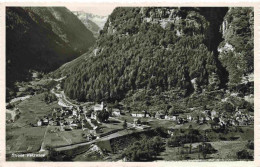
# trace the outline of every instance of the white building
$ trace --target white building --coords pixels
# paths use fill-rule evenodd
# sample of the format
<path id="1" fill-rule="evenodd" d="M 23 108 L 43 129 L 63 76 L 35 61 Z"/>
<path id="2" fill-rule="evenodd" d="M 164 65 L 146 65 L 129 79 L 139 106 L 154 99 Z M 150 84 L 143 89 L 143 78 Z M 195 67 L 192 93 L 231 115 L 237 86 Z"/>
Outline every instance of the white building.
<path id="1" fill-rule="evenodd" d="M 38 119 L 37 126 L 42 126 L 42 122 L 43 121 L 39 120 Z"/>

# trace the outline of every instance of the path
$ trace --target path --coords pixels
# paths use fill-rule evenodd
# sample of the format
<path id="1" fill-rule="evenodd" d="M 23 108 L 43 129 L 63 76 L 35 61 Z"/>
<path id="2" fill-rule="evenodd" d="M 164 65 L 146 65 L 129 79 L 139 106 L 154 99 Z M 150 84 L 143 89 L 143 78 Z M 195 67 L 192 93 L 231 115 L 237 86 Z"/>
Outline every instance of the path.
<path id="1" fill-rule="evenodd" d="M 46 151 L 45 148 L 45 143 L 44 142 L 46 134 L 47 134 L 49 125 L 47 125 L 43 138 L 43 139 L 40 150 L 39 151 L 39 152 L 43 152 Z"/>

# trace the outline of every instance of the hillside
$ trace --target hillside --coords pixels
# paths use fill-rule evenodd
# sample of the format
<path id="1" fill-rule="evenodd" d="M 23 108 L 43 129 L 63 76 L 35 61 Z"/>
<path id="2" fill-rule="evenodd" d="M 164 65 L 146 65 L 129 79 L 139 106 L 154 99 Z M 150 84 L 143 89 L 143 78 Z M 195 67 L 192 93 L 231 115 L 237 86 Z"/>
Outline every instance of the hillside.
<path id="1" fill-rule="evenodd" d="M 229 73 L 229 81 L 228 83 L 230 87 L 234 87 L 239 84 L 250 80 L 250 76 L 252 76 L 254 69 L 254 27 L 254 14 L 252 8 L 230 8 L 228 12 L 224 18 L 221 28 L 223 39 L 224 39 L 219 46 L 218 50 L 219 52 L 219 58 L 223 65 Z"/>
<path id="2" fill-rule="evenodd" d="M 230 84 L 233 73 L 229 70 L 228 66 L 232 66 L 232 62 L 223 62 L 223 60 L 219 55 L 218 48 L 223 45 L 222 43 L 229 40 L 220 28 L 225 20 L 232 16 L 237 23 L 241 19 L 252 27 L 253 22 L 245 18 L 250 17 L 250 12 L 244 12 L 244 10 L 252 11 L 251 7 L 241 10 L 237 8 L 232 9 L 224 8 L 146 8 L 116 8 L 109 17 L 102 31 L 93 50 L 82 56 L 81 61 L 73 62 L 73 64 L 68 63 L 67 69 L 59 70 L 55 75 L 67 75 L 64 85 L 65 92 L 70 98 L 82 101 L 120 101 L 124 99 L 144 99 L 148 93 L 150 97 L 154 95 L 166 96 L 167 95 L 174 96 L 174 99 L 184 98 L 196 94 L 226 89 L 230 89 Z M 240 31 L 239 37 L 248 36 L 247 40 L 253 42 L 252 29 L 246 31 Z M 230 26 L 224 30 L 227 32 L 234 27 Z M 252 53 L 249 61 L 252 61 Z M 249 68 L 244 65 L 243 69 Z M 242 41 L 235 41 L 238 43 L 244 42 Z M 248 72 L 252 71 L 251 66 Z M 241 52 L 245 48 L 240 48 Z M 236 15 L 232 14 L 235 10 Z M 250 33 L 249 37 L 246 33 Z"/>
<path id="3" fill-rule="evenodd" d="M 19 7 L 6 7 L 6 64 L 7 74 L 6 78 L 7 82 L 7 97 L 14 92 L 9 91 L 14 88 L 12 84 L 16 81 L 21 81 L 30 79 L 31 75 L 29 71 L 34 70 L 44 72 L 48 72 L 57 68 L 64 63 L 70 61 L 85 52 L 94 44 L 95 40 L 92 33 L 82 24 L 80 20 L 67 9 L 63 7 L 27 7 L 23 8 Z"/>
<path id="4" fill-rule="evenodd" d="M 108 17 L 106 16 L 100 16 L 89 13 L 87 13 L 80 11 L 73 11 L 73 12 L 82 22 L 94 35 L 97 38 L 99 34 L 99 31 L 103 29 L 104 25 L 107 20 Z"/>

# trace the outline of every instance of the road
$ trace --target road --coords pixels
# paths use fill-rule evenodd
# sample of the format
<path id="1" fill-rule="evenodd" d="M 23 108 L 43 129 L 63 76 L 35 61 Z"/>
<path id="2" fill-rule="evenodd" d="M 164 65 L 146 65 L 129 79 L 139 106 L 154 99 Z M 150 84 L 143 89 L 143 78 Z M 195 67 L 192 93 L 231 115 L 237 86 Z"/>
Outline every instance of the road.
<path id="1" fill-rule="evenodd" d="M 113 133 L 109 135 L 102 137 L 99 138 L 88 142 L 80 143 L 76 144 L 72 144 L 67 146 L 56 147 L 55 150 L 56 151 L 61 152 L 59 151 L 64 151 L 77 148 L 78 147 L 80 147 L 93 144 L 97 142 L 102 141 L 110 140 L 114 138 L 120 137 L 126 135 L 128 135 L 130 133 L 134 133 L 137 131 L 134 131 L 122 130 L 120 134 L 118 133 Z M 146 130 L 138 130 L 138 132 L 144 131 Z"/>

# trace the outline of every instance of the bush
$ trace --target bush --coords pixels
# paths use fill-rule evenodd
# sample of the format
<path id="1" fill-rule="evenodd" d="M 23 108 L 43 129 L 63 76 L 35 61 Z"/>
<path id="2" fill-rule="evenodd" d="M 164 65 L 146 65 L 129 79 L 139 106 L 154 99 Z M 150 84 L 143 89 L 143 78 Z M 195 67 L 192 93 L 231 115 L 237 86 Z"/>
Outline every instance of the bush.
<path id="1" fill-rule="evenodd" d="M 176 147 L 182 145 L 180 144 L 191 143 L 198 142 L 202 142 L 204 139 L 203 135 L 200 134 L 198 130 L 190 129 L 186 134 L 182 135 L 175 135 L 169 139 L 167 141 L 167 143 L 166 141 L 167 146 L 172 147 Z"/>
<path id="2" fill-rule="evenodd" d="M 238 151 L 237 154 L 237 158 L 240 159 L 253 159 L 253 158 L 248 151 L 244 149 L 245 150 Z"/>
<path id="3" fill-rule="evenodd" d="M 44 93 L 43 98 L 43 102 L 44 100 L 47 104 L 52 103 L 52 102 L 57 100 L 56 96 L 54 94 L 48 93 Z"/>
<path id="4" fill-rule="evenodd" d="M 108 120 L 109 116 L 109 112 L 108 111 L 102 110 L 103 111 L 99 111 L 97 114 L 97 117 L 100 122 L 106 122 Z"/>
<path id="5" fill-rule="evenodd" d="M 57 82 L 53 80 L 50 81 L 44 85 L 44 88 L 48 89 L 46 90 L 51 90 L 53 88 L 57 85 Z"/>
<path id="6" fill-rule="evenodd" d="M 157 136 L 151 139 L 144 139 L 141 141 L 134 142 L 132 145 L 128 146 L 122 154 L 122 158 L 126 158 L 127 161 L 148 161 L 154 159 L 160 152 L 164 150 L 164 144 L 162 138 L 161 138 Z"/>
<path id="7" fill-rule="evenodd" d="M 249 140 L 247 144 L 246 143 L 246 147 L 252 150 L 254 150 L 254 141 Z"/>
<path id="8" fill-rule="evenodd" d="M 199 152 L 201 152 L 203 156 L 204 160 L 205 158 L 206 160 L 207 154 L 212 154 L 218 151 L 209 143 L 203 143 L 197 147 L 199 147 Z"/>

